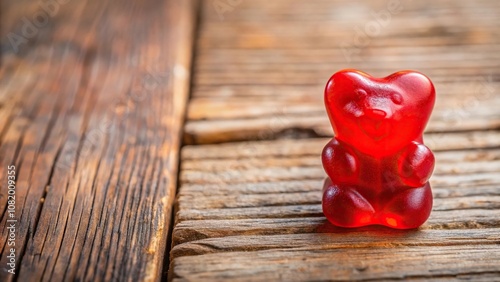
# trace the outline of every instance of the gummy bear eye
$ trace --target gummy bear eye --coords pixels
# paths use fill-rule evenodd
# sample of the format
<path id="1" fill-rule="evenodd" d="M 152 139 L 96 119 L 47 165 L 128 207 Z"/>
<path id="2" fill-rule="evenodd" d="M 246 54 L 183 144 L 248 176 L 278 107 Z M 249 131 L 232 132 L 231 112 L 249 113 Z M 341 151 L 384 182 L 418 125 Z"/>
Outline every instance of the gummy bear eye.
<path id="1" fill-rule="evenodd" d="M 367 96 L 367 92 L 365 90 L 361 89 L 357 89 L 353 92 L 355 92 L 356 98 L 360 100 L 365 98 Z"/>
<path id="2" fill-rule="evenodd" d="M 393 93 L 391 96 L 391 100 L 396 104 L 400 106 L 403 101 L 403 98 L 401 94 L 397 93 Z"/>

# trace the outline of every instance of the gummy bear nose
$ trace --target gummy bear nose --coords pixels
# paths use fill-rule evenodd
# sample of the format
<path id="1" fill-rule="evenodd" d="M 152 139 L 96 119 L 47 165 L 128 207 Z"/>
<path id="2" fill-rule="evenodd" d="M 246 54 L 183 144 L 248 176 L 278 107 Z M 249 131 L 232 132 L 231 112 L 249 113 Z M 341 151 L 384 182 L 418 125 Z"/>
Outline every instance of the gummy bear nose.
<path id="1" fill-rule="evenodd" d="M 384 111 L 379 109 L 366 109 L 365 112 L 366 115 L 372 118 L 382 119 L 386 117 L 387 115 L 388 114 Z"/>

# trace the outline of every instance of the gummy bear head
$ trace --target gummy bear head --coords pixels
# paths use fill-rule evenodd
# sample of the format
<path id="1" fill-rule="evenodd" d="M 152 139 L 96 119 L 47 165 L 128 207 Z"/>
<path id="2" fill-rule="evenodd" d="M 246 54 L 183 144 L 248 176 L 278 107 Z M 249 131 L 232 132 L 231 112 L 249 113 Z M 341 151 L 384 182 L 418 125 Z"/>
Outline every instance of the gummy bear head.
<path id="1" fill-rule="evenodd" d="M 422 141 L 422 135 L 435 102 L 435 90 L 431 81 L 423 74 L 412 71 L 401 71 L 384 78 L 375 78 L 363 72 L 352 70 L 344 70 L 334 74 L 327 83 L 325 91 L 325 105 L 337 139 L 350 145 L 362 153 L 375 156 L 382 156 L 392 154 L 400 150 L 413 141 Z"/>

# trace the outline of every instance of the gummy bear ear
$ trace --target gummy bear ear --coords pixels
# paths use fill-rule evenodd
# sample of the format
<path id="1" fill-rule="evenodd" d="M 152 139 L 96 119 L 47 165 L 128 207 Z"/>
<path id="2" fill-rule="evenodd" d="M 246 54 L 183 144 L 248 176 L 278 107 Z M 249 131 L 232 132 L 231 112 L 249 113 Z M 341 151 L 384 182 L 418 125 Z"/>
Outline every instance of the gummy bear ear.
<path id="1" fill-rule="evenodd" d="M 349 99 L 351 97 L 340 97 L 337 95 L 355 94 L 355 89 L 353 89 L 353 85 L 362 85 L 361 81 L 365 80 L 370 79 L 370 75 L 360 71 L 351 69 L 345 69 L 334 73 L 328 81 L 325 88 L 325 94 L 324 98 L 327 105 L 332 104 L 336 102 L 340 102 L 345 99 Z"/>
<path id="2" fill-rule="evenodd" d="M 401 71 L 393 74 L 385 78 L 390 81 L 399 87 L 401 91 L 407 94 L 407 96 L 412 98 L 411 100 L 415 102 L 415 106 L 421 106 L 426 105 L 432 108 L 434 104 L 435 98 L 435 89 L 433 84 L 429 78 L 423 74 L 415 71 Z"/>

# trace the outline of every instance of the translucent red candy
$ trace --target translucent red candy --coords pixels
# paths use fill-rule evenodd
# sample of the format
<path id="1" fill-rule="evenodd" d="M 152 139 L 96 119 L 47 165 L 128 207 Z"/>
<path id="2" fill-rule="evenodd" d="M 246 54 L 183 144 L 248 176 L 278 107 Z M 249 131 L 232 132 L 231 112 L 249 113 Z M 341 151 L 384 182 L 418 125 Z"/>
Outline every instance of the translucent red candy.
<path id="1" fill-rule="evenodd" d="M 399 229 L 417 228 L 425 222 L 430 214 L 432 206 L 432 197 L 431 188 L 428 182 L 433 170 L 435 161 L 433 154 L 423 143 L 422 135 L 433 108 L 435 100 L 435 90 L 431 81 L 425 75 L 411 71 L 401 71 L 384 78 L 374 78 L 365 73 L 354 70 L 344 70 L 334 74 L 327 83 L 325 91 L 325 105 L 336 136 L 324 147 L 322 154 L 322 164 L 328 176 L 324 183 L 322 204 L 324 214 L 332 224 L 343 227 L 357 227 L 376 224 Z"/>

